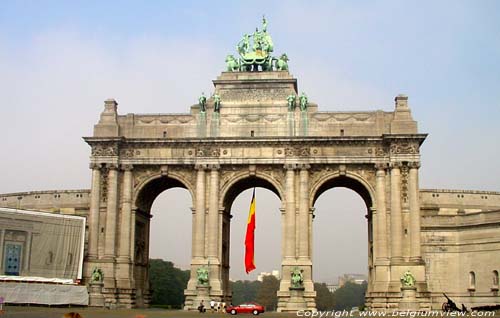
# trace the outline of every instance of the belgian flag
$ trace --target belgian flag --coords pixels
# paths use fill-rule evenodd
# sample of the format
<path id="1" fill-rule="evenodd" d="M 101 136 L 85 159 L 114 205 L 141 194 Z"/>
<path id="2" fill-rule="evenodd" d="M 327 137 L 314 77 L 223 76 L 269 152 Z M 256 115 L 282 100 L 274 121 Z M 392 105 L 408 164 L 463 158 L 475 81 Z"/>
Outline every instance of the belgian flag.
<path id="1" fill-rule="evenodd" d="M 245 241 L 245 266 L 247 274 L 253 270 L 257 268 L 255 266 L 254 255 L 254 234 L 256 221 L 255 216 L 255 209 L 256 205 L 255 196 L 255 188 L 254 188 L 248 216 L 247 227 Z"/>

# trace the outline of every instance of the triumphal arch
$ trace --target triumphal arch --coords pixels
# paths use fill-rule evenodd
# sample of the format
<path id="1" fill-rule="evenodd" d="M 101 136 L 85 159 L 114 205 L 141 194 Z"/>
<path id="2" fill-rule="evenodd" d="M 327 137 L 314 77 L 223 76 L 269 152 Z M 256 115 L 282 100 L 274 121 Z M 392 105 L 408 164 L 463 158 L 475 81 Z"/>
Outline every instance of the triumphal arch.
<path id="1" fill-rule="evenodd" d="M 201 300 L 229 300 L 231 296 L 229 281 L 229 238 L 231 217 L 230 208 L 237 195 L 248 188 L 263 187 L 272 191 L 281 199 L 282 277 L 278 294 L 278 311 L 315 310 L 315 295 L 312 276 L 312 226 L 314 201 L 325 191 L 334 187 L 347 187 L 358 193 L 365 201 L 369 241 L 369 283 L 366 302 L 373 308 L 398 305 L 401 291 L 400 277 L 409 269 L 416 279 L 416 296 L 422 307 L 429 306 L 428 289 L 421 249 L 419 191 L 420 147 L 427 135 L 419 133 L 408 104 L 408 98 L 402 94 L 395 97 L 394 111 L 340 112 L 323 112 L 298 89 L 298 83 L 288 70 L 288 59 L 285 53 L 278 58 L 272 57 L 273 45 L 265 19 L 262 28 L 251 36 L 245 35 L 238 45 L 239 59 L 231 55 L 226 58 L 227 69 L 213 81 L 214 91 L 208 96 L 202 95 L 186 114 L 145 115 L 137 114 L 118 115 L 116 100 L 108 99 L 92 136 L 84 139 L 92 148 L 91 164 L 92 180 L 89 220 L 89 238 L 87 268 L 100 267 L 104 273 L 104 295 L 121 303 L 147 304 L 149 297 L 147 265 L 148 255 L 150 212 L 153 201 L 163 190 L 181 186 L 189 191 L 193 202 L 191 278 L 185 291 L 185 309 L 195 309 Z M 291 273 L 298 269 L 303 275 L 299 285 L 291 283 Z M 199 279 L 202 272 L 208 273 L 208 279 Z"/>
<path id="2" fill-rule="evenodd" d="M 278 311 L 312 310 L 316 307 L 312 268 L 313 261 L 312 238 L 315 200 L 326 190 L 336 187 L 348 187 L 362 196 L 366 206 L 369 279 L 365 302 L 369 309 L 382 311 L 439 309 L 444 301 L 443 292 L 469 307 L 498 304 L 500 261 L 500 192 L 419 188 L 420 147 L 427 135 L 419 132 L 405 95 L 396 95 L 392 111 L 341 112 L 324 112 L 303 93 L 298 90 L 298 83 L 288 70 L 287 54 L 274 55 L 273 42 L 264 19 L 262 26 L 251 35 L 245 35 L 237 45 L 238 57 L 229 54 L 226 59 L 226 70 L 215 79 L 213 92 L 199 97 L 198 102 L 183 114 L 118 114 L 117 101 L 108 99 L 92 136 L 84 138 L 91 148 L 90 167 L 92 171 L 91 189 L 37 191 L 0 194 L 0 207 L 31 210 L 85 217 L 88 223 L 83 251 L 83 279 L 72 277 L 77 285 L 87 287 L 90 306 L 129 307 L 148 306 L 150 299 L 148 276 L 149 236 L 152 203 L 162 191 L 175 187 L 187 188 L 192 198 L 192 252 L 190 280 L 185 290 L 185 309 L 195 309 L 200 301 L 219 300 L 230 302 L 229 266 L 231 207 L 237 195 L 248 188 L 263 187 L 272 191 L 281 201 L 281 280 L 278 295 Z M 10 273 L 5 267 L 5 246 L 14 244 L 25 252 L 18 263 L 21 277 L 37 276 L 32 270 L 45 264 L 46 257 L 67 258 L 64 249 L 50 251 L 50 256 L 31 249 L 31 242 L 37 234 L 27 218 L 24 226 L 0 217 L 0 274 Z M 166 246 L 175 248 L 175 242 L 165 242 Z"/>

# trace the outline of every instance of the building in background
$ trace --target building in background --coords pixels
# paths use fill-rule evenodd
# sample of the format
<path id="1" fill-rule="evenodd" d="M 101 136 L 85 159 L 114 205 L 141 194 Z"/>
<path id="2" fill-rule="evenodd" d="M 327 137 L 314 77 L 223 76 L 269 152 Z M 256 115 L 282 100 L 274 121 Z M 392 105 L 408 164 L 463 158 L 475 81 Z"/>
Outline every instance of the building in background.
<path id="1" fill-rule="evenodd" d="M 340 276 L 339 275 L 338 282 L 338 286 L 339 288 L 343 286 L 348 282 L 350 282 L 361 285 L 362 284 L 368 281 L 368 276 L 364 274 L 347 273 Z"/>
<path id="2" fill-rule="evenodd" d="M 271 273 L 267 272 L 262 272 L 257 276 L 257 280 L 261 282 L 263 281 L 264 277 L 268 276 L 272 276 L 276 277 L 276 279 L 280 280 L 280 274 L 279 270 L 272 270 L 272 272 Z"/>

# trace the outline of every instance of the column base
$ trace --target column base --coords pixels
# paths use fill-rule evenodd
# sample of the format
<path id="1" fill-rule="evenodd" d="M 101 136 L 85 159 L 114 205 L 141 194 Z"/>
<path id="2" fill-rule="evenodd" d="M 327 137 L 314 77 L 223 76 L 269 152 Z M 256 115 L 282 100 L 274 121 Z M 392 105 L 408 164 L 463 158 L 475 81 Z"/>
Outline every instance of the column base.
<path id="1" fill-rule="evenodd" d="M 424 264 L 424 261 L 421 256 L 416 256 L 414 257 L 410 257 L 410 262 L 417 264 Z"/>
<path id="2" fill-rule="evenodd" d="M 211 287 L 203 285 L 197 285 L 195 290 L 185 290 L 184 294 L 186 297 L 185 301 L 184 310 L 197 310 L 201 303 L 203 302 L 205 309 L 210 308 L 210 302 L 211 298 L 210 295 Z"/>
<path id="3" fill-rule="evenodd" d="M 402 297 L 402 298 L 399 304 L 399 309 L 403 311 L 416 311 L 420 309 L 419 302 L 417 301 L 416 294 L 417 288 L 414 286 L 410 287 L 401 287 Z"/>
<path id="4" fill-rule="evenodd" d="M 93 282 L 89 284 L 89 307 L 104 307 L 105 305 L 105 299 L 102 292 L 104 284 L 101 282 Z"/>
<path id="5" fill-rule="evenodd" d="M 405 262 L 404 258 L 401 256 L 393 256 L 395 257 L 391 257 L 390 260 L 391 264 L 396 264 L 398 265 Z"/>
<path id="6" fill-rule="evenodd" d="M 299 288 L 289 287 L 289 291 L 278 291 L 278 303 L 277 312 L 286 312 L 309 311 L 316 311 L 316 305 L 315 301 L 316 293 L 315 291 L 306 291 L 304 287 Z"/>

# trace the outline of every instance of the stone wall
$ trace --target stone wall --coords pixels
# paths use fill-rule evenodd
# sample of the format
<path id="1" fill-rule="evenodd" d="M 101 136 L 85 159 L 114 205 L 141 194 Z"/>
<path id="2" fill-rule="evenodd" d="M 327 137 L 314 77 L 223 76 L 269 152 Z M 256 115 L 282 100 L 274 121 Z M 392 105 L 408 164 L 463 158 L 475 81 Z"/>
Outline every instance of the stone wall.
<path id="1" fill-rule="evenodd" d="M 39 211 L 46 212 L 70 215 L 87 216 L 89 211 L 90 197 L 90 189 L 79 189 L 77 190 L 57 190 L 37 191 L 23 192 L 0 194 L 0 207 Z"/>
<path id="2" fill-rule="evenodd" d="M 431 293 L 431 306 L 437 310 L 445 300 L 442 291 L 458 303 L 463 303 L 468 307 L 498 303 L 498 274 L 500 270 L 500 192 L 449 190 L 421 190 L 422 244 L 424 261 L 426 262 L 426 271 L 427 279 Z"/>
<path id="3" fill-rule="evenodd" d="M 297 105 L 293 111 L 289 111 L 287 97 L 291 94 L 298 95 L 297 80 L 286 71 L 281 72 L 260 72 L 252 73 L 240 72 L 232 73 L 224 72 L 214 81 L 215 91 L 221 98 L 220 112 L 215 112 L 213 97 L 207 98 L 206 113 L 201 113 L 199 105 L 195 104 L 190 107 L 190 113 L 178 114 L 134 114 L 118 115 L 117 104 L 114 100 L 107 100 L 100 120 L 94 129 L 94 137 L 124 137 L 128 139 L 137 138 L 168 138 L 245 137 L 310 136 L 322 137 L 349 136 L 380 136 L 384 134 L 417 134 L 417 123 L 412 119 L 406 96 L 401 95 L 396 98 L 396 107 L 394 112 L 381 111 L 349 112 L 319 112 L 317 103 L 309 102 L 307 111 L 301 111 L 297 100 Z"/>

